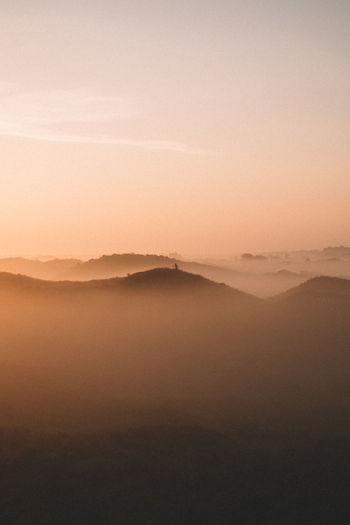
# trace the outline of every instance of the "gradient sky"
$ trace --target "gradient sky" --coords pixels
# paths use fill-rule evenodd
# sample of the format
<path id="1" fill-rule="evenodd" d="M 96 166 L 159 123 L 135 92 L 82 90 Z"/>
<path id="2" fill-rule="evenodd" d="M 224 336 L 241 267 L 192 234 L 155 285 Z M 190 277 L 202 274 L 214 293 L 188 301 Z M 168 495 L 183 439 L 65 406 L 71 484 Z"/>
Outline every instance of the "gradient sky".
<path id="1" fill-rule="evenodd" d="M 342 0 L 146 1 L 91 0 L 59 1 L 1 0 L 0 9 L 0 214 L 0 255 L 39 254 L 96 254 L 127 251 L 157 253 L 179 252 L 191 256 L 225 256 L 242 252 L 320 247 L 337 244 L 350 244 L 350 1 Z"/>

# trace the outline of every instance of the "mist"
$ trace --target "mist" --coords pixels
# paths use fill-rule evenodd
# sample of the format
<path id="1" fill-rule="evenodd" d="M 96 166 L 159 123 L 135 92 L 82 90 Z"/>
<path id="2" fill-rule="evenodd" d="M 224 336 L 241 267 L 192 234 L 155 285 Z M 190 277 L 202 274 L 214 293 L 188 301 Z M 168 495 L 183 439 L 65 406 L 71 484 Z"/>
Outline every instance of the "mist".
<path id="1" fill-rule="evenodd" d="M 61 491 L 69 488 L 63 480 L 68 449 L 74 469 L 80 470 L 81 454 L 95 455 L 99 449 L 118 473 L 123 460 L 128 470 L 119 474 L 121 483 L 130 483 L 143 463 L 152 459 L 153 466 L 183 454 L 190 456 L 176 468 L 177 475 L 193 476 L 190 458 L 197 465 L 203 445 L 208 455 L 198 472 L 207 479 L 211 492 L 219 490 L 213 468 L 207 462 L 212 454 L 222 453 L 234 471 L 243 469 L 243 461 L 265 461 L 273 453 L 276 472 L 268 483 L 270 491 L 286 467 L 283 458 L 292 447 L 300 461 L 311 447 L 320 454 L 335 441 L 343 443 L 349 436 L 348 371 L 350 281 L 334 278 L 315 278 L 283 294 L 264 300 L 178 269 L 159 268 L 121 278 L 80 282 L 44 281 L 6 273 L 0 275 L 1 398 L 2 460 L 11 465 L 17 460 L 29 473 L 27 454 L 33 449 L 44 480 L 44 463 L 48 461 L 60 480 Z M 152 505 L 137 489 L 126 501 L 113 504 L 108 500 L 111 522 L 120 514 L 130 515 L 129 505 L 134 505 L 136 522 L 149 511 L 162 520 L 169 512 L 169 493 L 158 511 L 151 511 Z M 236 515 L 243 521 L 253 519 L 240 504 L 224 497 L 225 521 Z M 199 506 L 193 501 L 196 516 L 216 516 L 217 509 L 211 498 Z M 77 506 L 64 502 L 67 523 L 73 522 L 72 508 L 85 520 L 88 506 L 83 501 Z M 259 484 L 245 470 L 244 478 L 255 501 Z M 175 480 L 165 466 L 163 481 L 170 492 Z M 9 502 L 4 508 L 14 524 L 21 521 Z M 98 519 L 104 519 L 95 500 L 97 489 L 91 488 L 89 498 L 95 502 Z M 131 451 L 112 456 L 122 443 L 130 443 Z M 51 512 L 57 507 L 52 493 L 45 502 Z M 107 467 L 96 458 L 101 476 Z M 36 506 L 35 515 L 45 521 L 45 515 Z M 98 473 L 89 472 L 94 487 Z M 318 499 L 309 501 L 313 513 Z M 227 479 L 224 483 L 225 491 L 233 483 Z M 6 495 L 10 487 L 7 481 L 3 487 Z M 85 490 L 82 479 L 77 490 Z M 281 519 L 277 509 L 273 519 Z M 56 514 L 53 523 L 61 523 Z M 150 452 L 155 445 L 159 452 Z"/>

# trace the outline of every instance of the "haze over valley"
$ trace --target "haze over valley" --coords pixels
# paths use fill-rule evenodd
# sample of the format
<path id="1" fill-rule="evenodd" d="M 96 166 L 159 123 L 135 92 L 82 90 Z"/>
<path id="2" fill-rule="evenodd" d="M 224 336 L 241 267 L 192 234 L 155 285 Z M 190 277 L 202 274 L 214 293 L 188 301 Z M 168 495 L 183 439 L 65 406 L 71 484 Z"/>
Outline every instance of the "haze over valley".
<path id="1" fill-rule="evenodd" d="M 147 255 L 131 253 L 106 255 L 86 260 L 81 260 L 77 258 L 62 258 L 46 257 L 45 259 L 16 257 L 0 258 L 0 271 L 27 275 L 31 277 L 48 280 L 71 280 L 84 281 L 96 279 L 105 279 L 117 276 L 121 277 L 133 273 L 159 267 L 170 268 L 176 264 L 183 270 L 194 273 L 198 273 L 214 281 L 221 282 L 255 295 L 263 297 L 268 297 L 286 290 L 313 277 L 324 275 L 345 278 L 350 278 L 350 248 L 341 246 L 327 248 L 320 250 L 258 254 L 245 253 L 226 259 L 202 260 L 185 258 L 178 254 L 172 254 L 168 256 L 148 254 Z"/>

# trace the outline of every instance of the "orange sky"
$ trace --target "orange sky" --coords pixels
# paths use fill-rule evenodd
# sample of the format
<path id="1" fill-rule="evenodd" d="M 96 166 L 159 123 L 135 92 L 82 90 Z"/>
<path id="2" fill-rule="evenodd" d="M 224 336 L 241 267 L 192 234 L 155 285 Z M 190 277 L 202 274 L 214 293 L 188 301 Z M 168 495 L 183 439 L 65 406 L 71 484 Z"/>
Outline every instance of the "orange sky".
<path id="1" fill-rule="evenodd" d="M 92 0 L 54 3 L 24 0 L 16 3 L 2 0 L 0 10 L 0 160 L 0 255 L 31 254 L 93 254 L 130 251 L 167 253 L 175 250 L 186 255 L 221 256 L 251 251 L 320 247 L 332 244 L 350 244 L 349 104 L 350 84 L 350 4 L 346 1 L 276 1 L 140 1 L 120 2 Z"/>

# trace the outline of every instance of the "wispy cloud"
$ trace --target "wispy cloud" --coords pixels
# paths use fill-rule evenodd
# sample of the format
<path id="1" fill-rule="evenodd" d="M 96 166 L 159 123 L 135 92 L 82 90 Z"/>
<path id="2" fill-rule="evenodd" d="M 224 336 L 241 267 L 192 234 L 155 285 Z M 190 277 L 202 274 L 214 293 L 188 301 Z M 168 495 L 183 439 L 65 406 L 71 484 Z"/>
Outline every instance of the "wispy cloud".
<path id="1" fill-rule="evenodd" d="M 17 92 L 8 84 L 0 83 L 0 135 L 17 137 L 43 141 L 73 143 L 99 144 L 134 147 L 152 150 L 166 150 L 186 154 L 199 155 L 206 154 L 206 151 L 192 147 L 184 143 L 170 140 L 137 140 L 127 137 L 121 137 L 98 133 L 93 135 L 88 135 L 80 131 L 74 132 L 65 130 L 66 124 L 75 124 L 79 130 L 79 124 L 94 123 L 112 122 L 119 119 L 134 118 L 141 113 L 139 103 L 136 99 L 113 96 L 100 96 L 89 93 L 84 90 L 33 92 Z"/>

